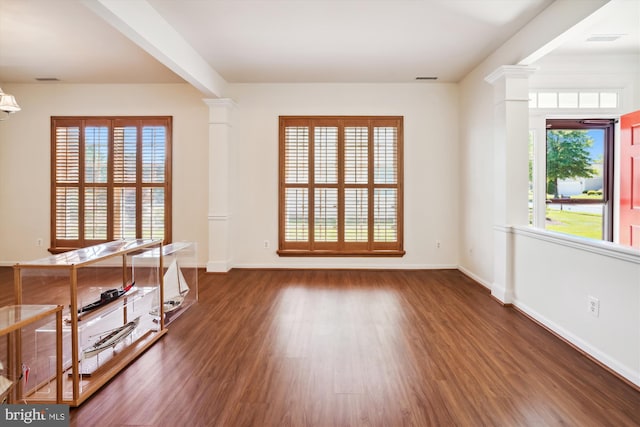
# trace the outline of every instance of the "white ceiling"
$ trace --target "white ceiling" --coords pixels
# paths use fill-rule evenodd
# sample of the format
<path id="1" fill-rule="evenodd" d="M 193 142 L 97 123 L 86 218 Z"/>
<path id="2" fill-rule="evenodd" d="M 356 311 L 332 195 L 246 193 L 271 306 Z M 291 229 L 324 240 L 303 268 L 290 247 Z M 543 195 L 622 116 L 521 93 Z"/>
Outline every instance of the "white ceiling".
<path id="1" fill-rule="evenodd" d="M 79 0 L 0 0 L 0 82 L 34 83 L 36 78 L 54 77 L 68 83 L 158 83 L 181 82 L 181 79 L 82 4 Z"/>
<path id="2" fill-rule="evenodd" d="M 614 0 L 604 6 L 594 14 L 572 29 L 568 31 L 561 45 L 555 50 L 555 54 L 571 55 L 608 53 L 609 54 L 640 54 L 640 0 Z M 616 40 L 607 41 L 608 36 L 620 36 Z M 601 40 L 588 40 L 595 38 Z"/>
<path id="3" fill-rule="evenodd" d="M 355 0 L 189 1 L 186 6 L 174 0 L 149 0 L 153 7 L 229 82 L 382 82 L 412 81 L 417 76 L 436 76 L 445 81 L 457 81 L 549 4 L 550 0 L 483 0 L 479 1 L 459 0 Z"/>
<path id="4" fill-rule="evenodd" d="M 550 4 L 554 0 L 147 0 L 147 4 L 157 11 L 168 25 L 202 57 L 207 64 L 228 82 L 409 82 L 420 76 L 438 76 L 438 81 L 457 82 L 487 56 Z M 184 80 L 85 5 L 82 0 L 0 0 L 0 83 L 32 83 L 38 78 L 55 78 L 68 83 L 172 83 Z M 609 49 L 613 47 L 640 52 L 640 0 L 616 0 L 616 7 L 583 31 L 625 35 L 614 43 L 583 44 L 584 34 L 577 35 L 577 41 L 568 40 L 564 48 L 574 53 L 589 49 Z"/>

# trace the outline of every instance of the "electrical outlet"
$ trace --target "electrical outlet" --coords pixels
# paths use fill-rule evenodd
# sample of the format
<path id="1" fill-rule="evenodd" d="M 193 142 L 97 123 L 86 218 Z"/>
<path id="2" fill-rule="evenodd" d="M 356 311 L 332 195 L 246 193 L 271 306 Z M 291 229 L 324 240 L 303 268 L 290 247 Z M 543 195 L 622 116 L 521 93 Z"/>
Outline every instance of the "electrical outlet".
<path id="1" fill-rule="evenodd" d="M 270 242 L 268 240 L 264 240 L 263 244 L 263 248 L 268 249 L 270 246 Z"/>
<path id="2" fill-rule="evenodd" d="M 43 240 L 42 238 L 38 238 L 36 241 L 36 246 L 41 247 L 43 246 Z"/>
<path id="3" fill-rule="evenodd" d="M 594 317 L 598 317 L 599 315 L 600 302 L 599 299 L 592 296 L 588 296 L 588 310 Z"/>
<path id="4" fill-rule="evenodd" d="M 436 240 L 436 247 L 438 250 L 441 246 L 441 242 L 438 240 Z"/>

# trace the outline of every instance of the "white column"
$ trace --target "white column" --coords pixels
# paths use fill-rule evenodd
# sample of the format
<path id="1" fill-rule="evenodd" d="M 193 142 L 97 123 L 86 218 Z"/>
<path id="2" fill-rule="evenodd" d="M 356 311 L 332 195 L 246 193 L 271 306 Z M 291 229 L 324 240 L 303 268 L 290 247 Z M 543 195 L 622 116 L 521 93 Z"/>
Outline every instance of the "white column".
<path id="1" fill-rule="evenodd" d="M 494 212 L 494 279 L 491 292 L 494 297 L 504 304 L 511 304 L 514 299 L 513 265 L 514 261 L 512 225 L 528 225 L 528 94 L 529 90 L 528 77 L 536 69 L 528 66 L 502 66 L 486 77 L 485 80 L 494 86 L 494 198 L 493 202 Z"/>
<path id="2" fill-rule="evenodd" d="M 209 155 L 208 198 L 208 253 L 207 272 L 226 272 L 230 270 L 232 265 L 231 228 L 231 211 L 230 188 L 231 184 L 230 173 L 230 163 L 232 159 L 231 140 L 231 113 L 235 106 L 234 102 L 230 99 L 205 99 L 204 101 L 209 107 Z"/>

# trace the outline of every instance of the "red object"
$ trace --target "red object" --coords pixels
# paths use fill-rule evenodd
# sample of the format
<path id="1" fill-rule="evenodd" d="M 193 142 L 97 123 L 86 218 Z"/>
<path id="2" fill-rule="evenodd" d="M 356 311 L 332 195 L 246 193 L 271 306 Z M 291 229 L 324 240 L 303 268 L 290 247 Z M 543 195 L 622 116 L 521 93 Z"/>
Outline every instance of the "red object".
<path id="1" fill-rule="evenodd" d="M 22 372 L 24 380 L 25 386 L 28 382 L 28 380 L 30 368 L 27 365 L 23 364 L 22 365 Z"/>
<path id="2" fill-rule="evenodd" d="M 123 287 L 123 291 L 126 292 L 128 291 L 134 286 L 135 282 L 133 281 L 131 282 L 127 285 L 128 286 Z"/>
<path id="3" fill-rule="evenodd" d="M 640 110 L 622 116 L 620 123 L 621 136 L 620 141 L 620 196 L 619 231 L 619 243 L 640 249 Z"/>

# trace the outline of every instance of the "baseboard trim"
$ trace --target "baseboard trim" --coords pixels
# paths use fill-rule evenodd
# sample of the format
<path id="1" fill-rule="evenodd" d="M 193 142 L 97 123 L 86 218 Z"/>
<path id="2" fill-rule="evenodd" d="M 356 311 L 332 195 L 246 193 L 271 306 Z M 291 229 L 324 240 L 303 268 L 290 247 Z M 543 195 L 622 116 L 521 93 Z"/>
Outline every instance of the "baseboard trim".
<path id="1" fill-rule="evenodd" d="M 589 345 L 581 339 L 575 336 L 552 322 L 540 320 L 545 318 L 534 311 L 530 309 L 525 305 L 521 303 L 516 302 L 510 306 L 520 314 L 537 324 L 587 358 L 640 393 L 640 373 L 635 373 L 631 371 L 606 355 Z"/>
<path id="2" fill-rule="evenodd" d="M 478 276 L 473 273 L 469 270 L 464 267 L 459 265 L 457 268 L 460 272 L 474 281 L 481 285 L 489 291 L 491 291 L 491 285 L 487 282 L 482 279 Z"/>
<path id="3" fill-rule="evenodd" d="M 266 264 L 234 264 L 232 269 L 273 270 L 297 270 L 301 269 L 320 270 L 410 270 L 454 270 L 459 268 L 454 264 L 417 264 L 405 265 L 391 264 L 387 265 L 383 264 L 374 265 L 366 264 L 348 263 L 336 265 L 321 265 L 305 262 L 298 264 L 292 264 L 288 263 L 280 265 Z"/>
<path id="4" fill-rule="evenodd" d="M 209 261 L 206 265 L 206 271 L 210 273 L 225 273 L 229 272 L 232 268 L 229 262 L 221 261 Z"/>
<path id="5" fill-rule="evenodd" d="M 513 303 L 505 303 L 490 293 L 491 298 L 497 303 L 505 307 L 512 308 L 525 317 L 546 330 L 590 360 L 613 375 L 632 388 L 640 392 L 640 372 L 633 372 L 613 360 L 605 354 L 594 348 L 578 337 L 575 336 L 554 323 L 547 320 L 541 315 L 516 299 Z M 459 271 L 491 292 L 490 285 L 463 267 L 459 266 Z"/>

